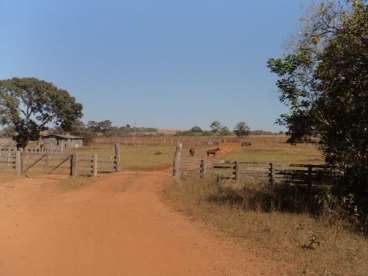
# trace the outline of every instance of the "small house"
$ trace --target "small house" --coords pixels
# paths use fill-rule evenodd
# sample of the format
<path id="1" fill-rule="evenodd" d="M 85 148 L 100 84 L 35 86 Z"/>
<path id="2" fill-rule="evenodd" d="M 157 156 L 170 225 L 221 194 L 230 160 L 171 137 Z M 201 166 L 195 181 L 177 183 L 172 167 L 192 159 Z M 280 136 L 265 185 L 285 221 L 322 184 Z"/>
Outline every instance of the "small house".
<path id="1" fill-rule="evenodd" d="M 63 135 L 59 134 L 48 134 L 46 135 L 42 135 L 40 139 L 41 143 L 45 145 L 51 146 L 55 145 L 59 146 L 63 149 L 74 148 L 78 148 L 83 146 L 83 137 L 75 136 L 67 134 Z"/>

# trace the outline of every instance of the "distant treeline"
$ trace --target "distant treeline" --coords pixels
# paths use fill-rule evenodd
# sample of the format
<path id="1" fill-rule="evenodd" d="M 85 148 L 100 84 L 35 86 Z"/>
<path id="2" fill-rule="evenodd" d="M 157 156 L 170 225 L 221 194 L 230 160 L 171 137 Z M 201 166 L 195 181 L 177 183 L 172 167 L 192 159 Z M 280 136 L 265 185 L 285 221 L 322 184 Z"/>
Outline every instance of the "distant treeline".
<path id="1" fill-rule="evenodd" d="M 260 130 L 250 130 L 249 126 L 244 122 L 239 122 L 232 131 L 231 130 L 217 121 L 212 122 L 210 126 L 210 130 L 204 130 L 197 126 L 195 126 L 188 130 L 172 132 L 169 134 L 156 128 L 148 127 L 136 127 L 129 124 L 122 126 L 114 126 L 110 120 L 105 120 L 101 121 L 89 121 L 87 124 L 80 121 L 75 122 L 70 130 L 70 134 L 83 137 L 87 143 L 96 137 L 113 137 L 136 136 L 162 136 L 166 135 L 185 136 L 233 136 L 244 137 L 250 134 L 257 135 L 269 135 L 280 134 L 275 132 Z M 9 127 L 1 130 L 0 133 L 0 137 L 12 137 L 16 134 L 14 128 Z M 65 132 L 61 129 L 57 128 L 49 128 L 47 131 L 48 134 L 60 134 Z"/>

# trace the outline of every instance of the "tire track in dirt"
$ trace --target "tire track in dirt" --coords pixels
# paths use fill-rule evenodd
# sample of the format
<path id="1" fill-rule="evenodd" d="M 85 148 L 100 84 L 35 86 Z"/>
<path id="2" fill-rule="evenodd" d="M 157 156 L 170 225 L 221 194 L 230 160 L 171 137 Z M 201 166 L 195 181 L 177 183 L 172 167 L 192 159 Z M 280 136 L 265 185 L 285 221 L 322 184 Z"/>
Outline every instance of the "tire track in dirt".
<path id="1" fill-rule="evenodd" d="M 158 275 L 162 276 L 187 275 L 281 275 L 283 271 L 277 263 L 249 254 L 242 253 L 233 245 L 217 238 L 202 226 L 193 223 L 187 218 L 170 210 L 161 202 L 159 194 L 164 185 L 170 180 L 166 172 L 130 172 L 120 173 L 101 178 L 92 184 L 76 190 L 64 191 L 58 185 L 59 178 L 43 177 L 21 180 L 7 184 L 0 185 L 0 248 L 0 276 L 35 275 L 39 276 L 78 275 L 98 276 L 103 275 Z"/>

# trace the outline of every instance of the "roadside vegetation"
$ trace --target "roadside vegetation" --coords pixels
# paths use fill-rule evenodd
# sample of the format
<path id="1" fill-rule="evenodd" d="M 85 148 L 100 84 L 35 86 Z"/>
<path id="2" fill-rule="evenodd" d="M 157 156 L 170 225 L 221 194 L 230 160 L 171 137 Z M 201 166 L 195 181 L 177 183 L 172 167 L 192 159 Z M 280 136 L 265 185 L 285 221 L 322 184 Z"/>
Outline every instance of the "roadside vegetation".
<path id="1" fill-rule="evenodd" d="M 251 208 L 247 208 L 247 195 L 243 193 L 243 198 L 234 197 L 235 192 L 244 190 L 244 183 L 237 186 L 226 185 L 222 186 L 217 185 L 215 179 L 202 180 L 195 178 L 188 178 L 180 182 L 173 182 L 167 185 L 163 193 L 164 201 L 175 210 L 181 212 L 190 218 L 210 226 L 226 235 L 240 245 L 244 251 L 251 252 L 292 266 L 291 275 L 366 275 L 368 270 L 368 242 L 366 238 L 355 233 L 344 227 L 344 221 L 340 219 L 339 214 L 335 217 L 329 216 L 316 218 L 304 213 L 272 212 L 265 212 L 259 201 Z"/>
<path id="2" fill-rule="evenodd" d="M 368 233 L 368 108 L 368 39 L 368 0 L 344 0 L 342 1 L 324 1 L 311 12 L 304 20 L 304 27 L 297 35 L 292 47 L 283 57 L 270 59 L 268 63 L 270 70 L 278 76 L 277 85 L 280 92 L 280 100 L 289 107 L 289 112 L 281 115 L 279 123 L 287 127 L 290 136 L 289 143 L 297 143 L 305 141 L 312 137 L 318 137 L 325 161 L 328 165 L 337 167 L 344 172 L 337 186 L 326 195 L 336 208 L 346 208 L 359 227 Z M 352 202 L 346 207 L 346 201 Z"/>
<path id="3" fill-rule="evenodd" d="M 293 207 L 285 210 L 279 210 L 276 205 L 275 211 L 270 212 L 269 205 L 271 195 L 267 181 L 251 182 L 244 180 L 237 183 L 230 181 L 218 182 L 216 178 L 210 176 L 205 179 L 187 176 L 178 181 L 174 181 L 166 186 L 163 192 L 163 200 L 175 210 L 180 212 L 225 234 L 228 238 L 232 239 L 247 251 L 252 250 L 256 254 L 274 259 L 279 262 L 292 265 L 291 275 L 365 275 L 368 270 L 368 241 L 365 236 L 356 232 L 349 219 L 351 215 L 342 209 L 324 209 L 317 215 L 306 212 L 301 205 L 305 193 L 301 192 L 297 197 L 292 196 L 291 190 L 278 190 L 277 202 Z M 312 163 L 319 164 L 323 163 L 323 157 L 316 144 L 305 144 L 291 145 L 286 142 L 287 136 L 251 136 L 246 139 L 252 143 L 252 147 L 245 147 L 229 153 L 222 157 L 229 160 L 239 160 L 253 162 L 264 162 L 275 161 L 287 164 L 294 163 Z M 321 201 L 316 200 L 317 204 Z"/>

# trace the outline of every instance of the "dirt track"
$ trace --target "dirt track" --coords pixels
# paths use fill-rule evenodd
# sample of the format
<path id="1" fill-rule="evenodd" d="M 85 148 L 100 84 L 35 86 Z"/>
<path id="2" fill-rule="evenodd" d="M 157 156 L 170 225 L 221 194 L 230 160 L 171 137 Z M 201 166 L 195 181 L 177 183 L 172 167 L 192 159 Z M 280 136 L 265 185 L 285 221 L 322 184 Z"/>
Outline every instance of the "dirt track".
<path id="1" fill-rule="evenodd" d="M 280 275 L 277 264 L 252 255 L 245 255 L 228 242 L 220 240 L 212 233 L 179 214 L 169 210 L 160 200 L 159 191 L 168 180 L 167 172 L 148 172 L 146 173 L 121 173 L 102 178 L 89 186 L 74 190 L 65 191 L 57 184 L 59 179 L 48 177 L 33 178 L 0 185 L 0 276 L 15 276 L 19 275 L 36 276 L 69 276 L 158 275 L 162 276 L 189 275 Z"/>
<path id="2" fill-rule="evenodd" d="M 241 144 L 239 143 L 225 143 L 220 145 L 220 154 L 225 155 L 223 154 L 227 154 L 240 149 L 241 148 Z"/>

